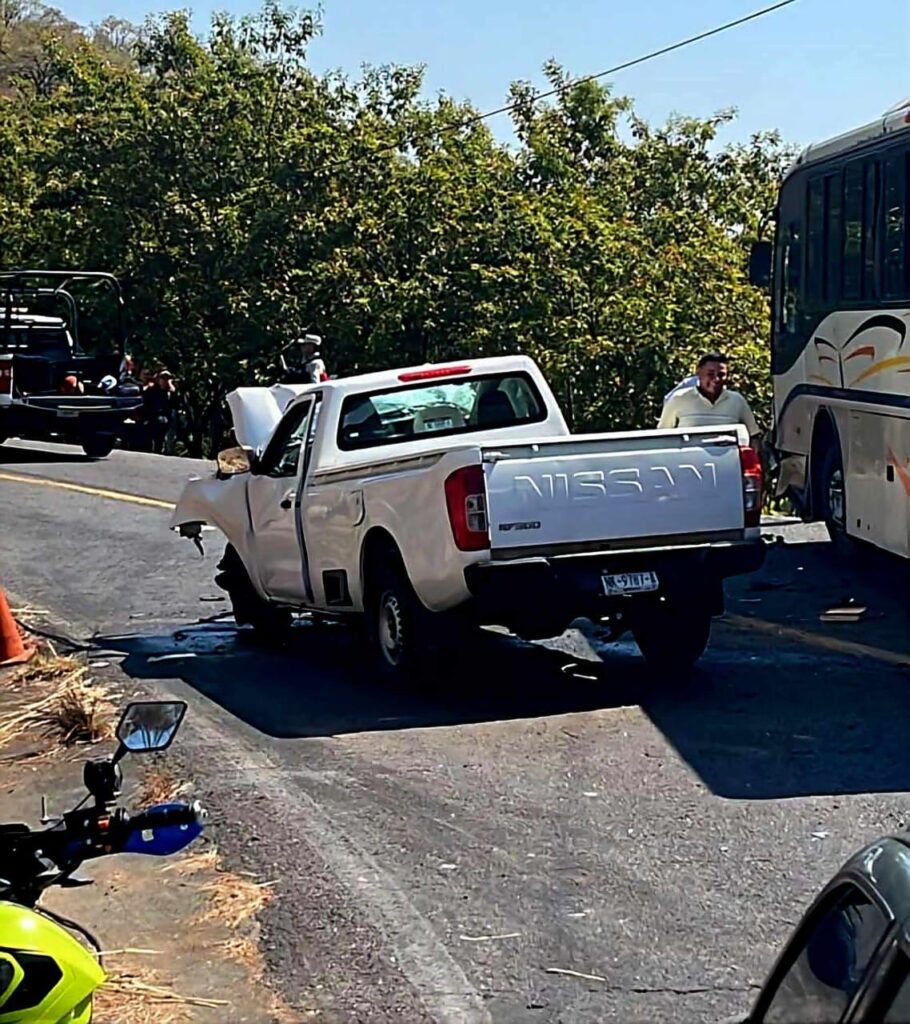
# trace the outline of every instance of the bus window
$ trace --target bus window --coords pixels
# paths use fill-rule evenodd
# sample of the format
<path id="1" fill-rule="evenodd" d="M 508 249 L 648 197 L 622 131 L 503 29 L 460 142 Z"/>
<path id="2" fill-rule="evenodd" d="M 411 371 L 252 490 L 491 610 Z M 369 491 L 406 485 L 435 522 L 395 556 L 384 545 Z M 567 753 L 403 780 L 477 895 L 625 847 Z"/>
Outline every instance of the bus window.
<path id="1" fill-rule="evenodd" d="M 884 164 L 885 181 L 884 187 L 884 295 L 888 298 L 904 298 L 907 292 L 905 280 L 905 203 L 906 185 L 907 159 L 906 153 L 896 153 L 888 157 Z"/>
<path id="2" fill-rule="evenodd" d="M 875 298 L 878 292 L 877 281 L 877 234 L 879 199 L 879 166 L 877 161 L 868 161 L 865 166 L 864 210 L 863 223 L 863 285 L 862 292 L 864 298 Z"/>
<path id="3" fill-rule="evenodd" d="M 836 302 L 840 296 L 842 264 L 842 248 L 843 214 L 842 197 L 843 187 L 842 172 L 826 175 L 825 182 L 825 206 L 827 213 L 827 230 L 826 234 L 827 258 L 825 289 L 825 299 L 830 302 Z"/>
<path id="4" fill-rule="evenodd" d="M 862 249 L 863 181 L 863 165 L 855 161 L 847 166 L 844 179 L 844 234 L 843 257 L 843 297 L 850 299 L 859 299 L 861 293 Z"/>
<path id="5" fill-rule="evenodd" d="M 785 289 L 783 297 L 783 313 L 784 329 L 792 334 L 797 328 L 802 278 L 802 242 L 800 234 L 801 226 L 797 220 L 787 226 L 786 240 L 783 258 Z"/>
<path id="6" fill-rule="evenodd" d="M 807 244 L 807 286 L 806 291 L 809 308 L 817 308 L 820 304 L 824 294 L 826 253 L 825 208 L 825 183 L 822 177 L 809 181 L 808 192 Z"/>

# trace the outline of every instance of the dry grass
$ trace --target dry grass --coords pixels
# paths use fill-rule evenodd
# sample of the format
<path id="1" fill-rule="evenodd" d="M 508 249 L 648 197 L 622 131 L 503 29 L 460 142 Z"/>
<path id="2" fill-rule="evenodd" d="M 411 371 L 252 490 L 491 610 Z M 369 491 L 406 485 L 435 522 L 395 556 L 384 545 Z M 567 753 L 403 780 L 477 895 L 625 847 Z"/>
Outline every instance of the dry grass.
<path id="1" fill-rule="evenodd" d="M 106 688 L 93 684 L 91 679 L 81 678 L 68 684 L 57 693 L 56 698 L 43 711 L 43 734 L 64 746 L 98 743 L 113 737 L 116 708 Z"/>
<path id="2" fill-rule="evenodd" d="M 258 943 L 251 937 L 235 935 L 219 944 L 225 959 L 244 967 L 252 980 L 261 982 L 264 972 L 264 965 Z"/>
<path id="3" fill-rule="evenodd" d="M 207 850 L 189 855 L 164 867 L 162 871 L 176 871 L 181 874 L 187 875 L 197 873 L 201 871 L 220 871 L 221 860 L 220 855 L 215 847 L 211 847 Z"/>
<path id="4" fill-rule="evenodd" d="M 93 744 L 113 737 L 116 707 L 108 691 L 95 683 L 87 674 L 88 668 L 82 659 L 70 656 L 58 656 L 48 644 L 33 661 L 12 672 L 5 685 L 14 698 L 13 707 L 0 721 L 0 747 L 7 746 L 19 739 L 41 737 L 55 746 L 69 747 L 78 744 Z M 23 756 L 36 756 L 32 750 Z"/>
<path id="5" fill-rule="evenodd" d="M 176 779 L 166 768 L 154 767 L 143 774 L 139 793 L 137 799 L 138 807 L 144 808 L 158 804 L 173 802 L 186 793 L 190 787 L 188 783 Z"/>
<path id="6" fill-rule="evenodd" d="M 229 1006 L 229 1002 L 183 995 L 164 983 L 152 969 L 130 965 L 121 967 L 106 967 L 107 978 L 100 990 L 96 993 L 94 1019 L 98 1024 L 180 1024 L 194 1020 L 193 1008 L 217 1009 Z"/>
<path id="7" fill-rule="evenodd" d="M 200 892 L 206 899 L 206 908 L 194 921 L 199 924 L 217 922 L 232 932 L 262 911 L 273 898 L 272 883 L 257 883 L 248 878 L 228 872 L 222 872 L 213 880 L 201 886 Z"/>

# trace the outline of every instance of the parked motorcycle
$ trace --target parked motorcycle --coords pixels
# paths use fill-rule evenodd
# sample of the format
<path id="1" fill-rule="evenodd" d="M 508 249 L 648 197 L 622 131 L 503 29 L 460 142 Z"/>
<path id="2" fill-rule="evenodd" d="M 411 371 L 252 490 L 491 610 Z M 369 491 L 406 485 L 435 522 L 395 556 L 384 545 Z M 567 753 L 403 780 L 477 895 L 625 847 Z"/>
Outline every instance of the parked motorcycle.
<path id="1" fill-rule="evenodd" d="M 89 761 L 84 766 L 85 799 L 55 822 L 48 818 L 46 800 L 42 801 L 42 824 L 49 827 L 34 831 L 24 824 L 0 824 L 0 1024 L 91 1024 L 94 993 L 104 980 L 100 944 L 87 928 L 37 905 L 43 892 L 52 886 L 71 888 L 93 884 L 90 880 L 73 877 L 81 864 L 88 860 L 117 853 L 133 853 L 164 857 L 184 849 L 203 832 L 204 812 L 199 804 L 166 803 L 132 814 L 117 805 L 122 783 L 121 761 L 125 755 L 161 751 L 170 746 L 186 712 L 185 702 L 132 702 L 124 711 L 117 729 L 119 748 L 113 756 Z M 81 934 L 96 951 L 94 955 L 71 933 Z"/>

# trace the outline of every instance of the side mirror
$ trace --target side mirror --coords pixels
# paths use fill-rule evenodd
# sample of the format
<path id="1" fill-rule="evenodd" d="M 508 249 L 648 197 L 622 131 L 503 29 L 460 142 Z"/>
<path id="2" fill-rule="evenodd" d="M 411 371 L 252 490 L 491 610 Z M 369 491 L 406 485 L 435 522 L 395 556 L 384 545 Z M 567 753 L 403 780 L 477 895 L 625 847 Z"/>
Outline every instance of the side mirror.
<path id="1" fill-rule="evenodd" d="M 129 704 L 123 714 L 116 730 L 116 735 L 121 745 L 120 757 L 126 752 L 137 753 L 161 751 L 167 748 L 173 740 L 180 726 L 187 708 L 186 701 L 142 701 Z"/>
<path id="2" fill-rule="evenodd" d="M 236 447 L 220 452 L 217 457 L 217 465 L 219 474 L 223 476 L 237 475 L 251 471 L 252 465 L 250 454 L 247 450 L 241 447 Z"/>
<path id="3" fill-rule="evenodd" d="M 771 243 L 767 239 L 753 242 L 750 253 L 749 266 L 749 281 L 754 287 L 767 288 L 771 283 L 773 248 Z"/>

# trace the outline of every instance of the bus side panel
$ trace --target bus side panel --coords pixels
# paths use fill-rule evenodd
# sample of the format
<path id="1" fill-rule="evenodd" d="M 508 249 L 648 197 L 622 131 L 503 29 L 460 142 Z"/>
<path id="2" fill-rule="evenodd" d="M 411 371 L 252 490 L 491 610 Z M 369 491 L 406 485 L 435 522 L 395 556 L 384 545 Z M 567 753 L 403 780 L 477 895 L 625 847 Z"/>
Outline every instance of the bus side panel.
<path id="1" fill-rule="evenodd" d="M 844 441 L 847 523 L 848 533 L 899 555 L 910 556 L 910 419 L 894 415 L 855 410 L 849 412 L 845 432 L 840 433 Z"/>

